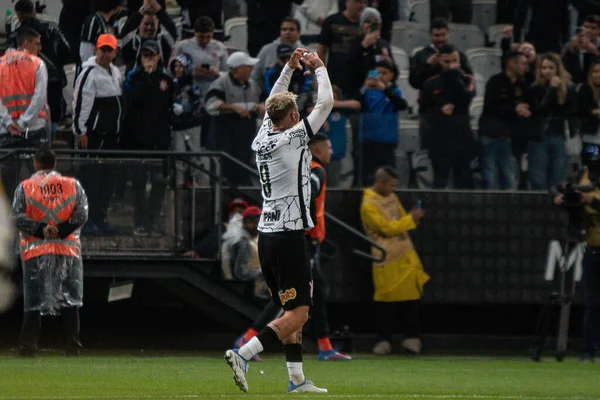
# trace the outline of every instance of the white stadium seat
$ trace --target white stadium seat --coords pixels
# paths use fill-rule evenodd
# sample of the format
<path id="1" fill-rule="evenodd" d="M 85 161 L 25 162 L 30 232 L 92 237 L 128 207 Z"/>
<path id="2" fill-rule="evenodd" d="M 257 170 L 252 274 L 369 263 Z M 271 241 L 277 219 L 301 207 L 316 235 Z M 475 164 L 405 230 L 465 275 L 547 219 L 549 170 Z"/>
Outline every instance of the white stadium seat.
<path id="1" fill-rule="evenodd" d="M 247 17 L 237 17 L 229 19 L 225 22 L 224 31 L 225 37 L 229 37 L 229 38 L 226 44 L 247 51 L 248 40 L 247 23 Z"/>
<path id="2" fill-rule="evenodd" d="M 456 46 L 460 50 L 464 52 L 472 48 L 482 47 L 485 46 L 485 38 L 483 33 L 475 25 L 463 24 L 450 24 L 450 43 Z"/>
<path id="3" fill-rule="evenodd" d="M 492 48 L 480 48 L 476 49 L 471 49 L 467 51 L 467 56 L 471 65 L 475 72 L 479 73 L 486 81 L 492 76 L 501 72 L 502 68 L 502 55 L 500 50 Z"/>
<path id="4" fill-rule="evenodd" d="M 394 61 L 397 66 L 399 70 L 408 70 L 410 67 L 410 61 L 409 57 L 403 49 L 393 46 L 391 48 Z"/>
<path id="5" fill-rule="evenodd" d="M 424 24 L 408 22 L 395 22 L 393 26 L 392 35 L 392 45 L 403 49 L 408 53 L 412 53 L 413 48 L 420 46 L 427 46 L 430 42 L 429 24 Z"/>
<path id="6" fill-rule="evenodd" d="M 404 98 L 407 101 L 408 105 L 411 109 L 411 114 L 417 115 L 419 106 L 418 102 L 419 96 L 419 91 L 411 86 L 408 79 L 409 77 L 409 70 L 403 70 L 400 72 L 400 76 L 397 82 L 398 87 L 402 90 Z"/>
<path id="7" fill-rule="evenodd" d="M 473 18 L 473 24 L 477 26 L 482 32 L 487 33 L 489 28 L 496 23 L 497 15 L 497 0 L 473 0 L 472 4 Z"/>
<path id="8" fill-rule="evenodd" d="M 430 0 L 411 0 L 411 21 L 428 24 L 430 21 Z"/>
<path id="9" fill-rule="evenodd" d="M 488 32 L 488 36 L 490 41 L 495 43 L 495 47 L 499 49 L 500 49 L 502 38 L 503 40 L 503 31 L 504 29 L 512 26 L 512 25 L 503 24 L 501 25 L 494 25 L 490 26 Z"/>

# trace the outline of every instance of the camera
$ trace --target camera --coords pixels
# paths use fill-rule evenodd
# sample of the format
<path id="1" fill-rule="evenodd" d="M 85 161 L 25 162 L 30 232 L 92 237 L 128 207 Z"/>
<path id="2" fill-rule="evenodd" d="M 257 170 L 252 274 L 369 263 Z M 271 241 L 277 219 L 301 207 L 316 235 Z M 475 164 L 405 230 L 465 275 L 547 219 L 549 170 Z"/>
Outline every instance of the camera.
<path id="1" fill-rule="evenodd" d="M 583 201 L 582 193 L 587 193 L 593 191 L 595 187 L 595 184 L 584 185 L 571 182 L 566 182 L 557 186 L 557 190 L 564 196 L 560 207 L 567 211 L 568 215 L 568 235 L 575 240 L 581 240 L 583 235 L 584 225 L 584 212 L 585 204 Z"/>

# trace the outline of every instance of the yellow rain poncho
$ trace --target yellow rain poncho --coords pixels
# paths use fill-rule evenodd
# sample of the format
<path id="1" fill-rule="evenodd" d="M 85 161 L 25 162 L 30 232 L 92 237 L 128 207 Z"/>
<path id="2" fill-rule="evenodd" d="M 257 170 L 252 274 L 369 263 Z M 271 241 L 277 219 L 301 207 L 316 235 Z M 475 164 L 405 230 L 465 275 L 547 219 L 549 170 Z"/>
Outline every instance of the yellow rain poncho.
<path id="1" fill-rule="evenodd" d="M 387 251 L 386 259 L 381 263 L 373 263 L 374 301 L 383 302 L 393 302 L 415 300 L 420 299 L 424 284 L 429 280 L 429 276 L 424 272 L 421 261 L 407 232 L 416 228 L 416 224 L 411 215 L 406 212 L 395 193 L 385 197 L 378 194 L 370 187 L 364 191 L 360 212 L 362 224 L 367 235 Z M 372 252 L 375 257 L 379 252 L 373 248 Z"/>

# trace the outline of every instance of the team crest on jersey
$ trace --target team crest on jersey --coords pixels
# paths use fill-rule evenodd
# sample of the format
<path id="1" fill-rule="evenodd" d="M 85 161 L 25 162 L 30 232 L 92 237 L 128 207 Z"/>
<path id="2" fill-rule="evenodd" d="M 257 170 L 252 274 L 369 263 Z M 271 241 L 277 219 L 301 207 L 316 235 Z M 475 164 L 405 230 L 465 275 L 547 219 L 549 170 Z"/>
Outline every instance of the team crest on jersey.
<path id="1" fill-rule="evenodd" d="M 295 288 L 290 288 L 292 289 L 288 289 L 284 292 L 280 291 L 279 296 L 282 306 L 289 301 L 290 301 L 296 298 L 297 294 L 297 292 Z"/>
<path id="2" fill-rule="evenodd" d="M 161 91 L 165 91 L 168 90 L 169 86 L 167 81 L 165 80 L 161 80 L 159 83 L 159 87 Z"/>

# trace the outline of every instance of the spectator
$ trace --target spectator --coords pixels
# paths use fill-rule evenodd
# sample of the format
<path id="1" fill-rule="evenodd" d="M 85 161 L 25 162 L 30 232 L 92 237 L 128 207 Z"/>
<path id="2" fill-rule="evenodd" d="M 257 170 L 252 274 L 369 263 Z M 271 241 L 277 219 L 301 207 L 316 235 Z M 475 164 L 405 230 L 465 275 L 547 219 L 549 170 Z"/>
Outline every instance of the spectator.
<path id="1" fill-rule="evenodd" d="M 430 14 L 431 22 L 437 18 L 443 18 L 447 20 L 451 19 L 453 23 L 471 24 L 473 15 L 472 6 L 472 0 L 431 0 L 430 9 Z"/>
<path id="2" fill-rule="evenodd" d="M 82 28 L 86 19 L 92 13 L 90 2 L 78 0 L 62 0 L 63 6 L 60 12 L 59 21 L 59 27 L 64 34 L 70 46 L 70 57 L 66 63 L 78 63 Z"/>
<path id="3" fill-rule="evenodd" d="M 190 250 L 184 253 L 184 257 L 191 258 L 197 258 L 201 257 L 212 258 L 217 258 L 219 251 L 219 227 L 216 226 L 196 244 L 193 250 Z M 224 235 L 228 229 L 241 229 L 243 218 L 243 213 L 249 206 L 247 202 L 239 198 L 235 198 L 228 204 L 227 211 L 227 222 L 220 223 L 220 229 L 221 235 Z M 222 258 L 222 270 L 224 279 L 232 279 L 231 267 L 229 263 L 224 263 Z"/>
<path id="4" fill-rule="evenodd" d="M 146 0 L 127 0 L 126 4 L 127 12 L 127 17 L 130 18 L 138 12 L 141 11 L 144 15 L 147 7 L 153 7 L 157 6 L 163 9 L 166 9 L 166 0 L 150 0 L 150 3 Z M 135 26 L 137 27 L 137 23 Z M 155 4 L 148 4 L 153 3 Z"/>
<path id="5" fill-rule="evenodd" d="M 104 34 L 99 36 L 96 47 L 96 56 L 85 61 L 82 66 L 82 71 L 76 80 L 73 101 L 73 131 L 80 149 L 101 150 L 120 150 L 119 139 L 123 109 L 121 98 L 122 92 L 121 87 L 123 79 L 119 69 L 111 63 L 117 55 L 117 40 L 115 36 L 110 34 Z M 90 164 L 82 169 L 80 179 L 88 195 L 90 207 L 89 220 L 84 230 L 88 234 L 112 234 L 116 231 L 107 223 L 107 212 L 111 196 L 114 192 L 115 180 L 107 178 L 112 175 L 113 169 L 110 164 L 90 160 Z"/>
<path id="6" fill-rule="evenodd" d="M 521 52 L 527 57 L 527 67 L 524 79 L 526 82 L 528 87 L 532 85 L 535 81 L 537 76 L 537 72 L 539 68 L 539 59 L 538 59 L 535 47 L 530 43 L 526 42 L 520 43 L 515 43 L 512 34 L 514 30 L 512 26 L 503 29 L 503 38 L 501 42 L 502 55 L 503 57 L 510 52 Z"/>
<path id="7" fill-rule="evenodd" d="M 154 2 L 148 1 L 149 7 L 144 7 L 143 11 L 136 12 L 130 16 L 120 33 L 122 39 L 121 44 L 123 59 L 126 65 L 126 73 L 140 65 L 141 61 L 141 50 L 143 42 L 150 39 L 154 40 L 158 43 L 161 59 L 166 61 L 170 59 L 173 50 L 175 46 L 175 40 L 177 37 L 177 29 L 174 23 L 163 7 Z"/>
<path id="8" fill-rule="evenodd" d="M 393 82 L 397 79 L 399 75 L 398 68 L 393 60 L 391 47 L 389 43 L 381 38 L 381 14 L 374 8 L 367 7 L 363 10 L 360 20 L 360 25 L 362 30 L 362 34 L 361 38 L 353 43 L 351 61 L 348 67 L 350 77 L 360 85 L 366 77 L 368 71 L 375 69 L 376 65 L 385 60 L 392 64 L 393 70 Z"/>
<path id="9" fill-rule="evenodd" d="M 419 208 L 413 208 L 410 213 L 407 213 L 394 192 L 398 184 L 398 176 L 394 167 L 382 167 L 377 170 L 374 185 L 364 190 L 360 211 L 362 225 L 368 236 L 387 251 L 386 259 L 380 263 L 373 263 L 373 275 L 375 312 L 378 334 L 377 342 L 373 349 L 374 354 L 391 354 L 391 345 L 395 321 L 399 314 L 402 318 L 404 339 L 401 346 L 410 352 L 419 354 L 421 350 L 419 315 L 419 301 L 423 292 L 423 286 L 429 279 L 415 250 L 408 231 L 416 229 L 425 212 Z"/>
<path id="10" fill-rule="evenodd" d="M 39 149 L 34 158 L 35 174 L 20 184 L 15 192 L 12 212 L 14 222 L 20 233 L 21 257 L 23 268 L 24 308 L 25 313 L 20 337 L 19 355 L 27 357 L 34 357 L 37 348 L 41 325 L 41 315 L 62 315 L 66 336 L 66 355 L 78 356 L 82 346 L 79 340 L 79 309 L 82 305 L 83 289 L 83 270 L 80 237 L 80 229 L 86 222 L 88 215 L 88 205 L 86 194 L 78 181 L 72 178 L 62 176 L 54 170 L 56 166 L 56 155 L 48 149 Z M 51 191 L 50 197 L 44 189 Z"/>
<path id="11" fill-rule="evenodd" d="M 561 57 L 563 63 L 567 72 L 571 75 L 573 83 L 577 85 L 586 82 L 590 66 L 594 61 L 600 57 L 600 51 L 598 48 L 598 35 L 600 32 L 600 17 L 596 15 L 589 15 L 584 21 L 583 27 L 576 30 L 576 34 L 570 43 L 564 46 Z"/>
<path id="12" fill-rule="evenodd" d="M 568 0 L 556 0 L 552 7 L 548 7 L 548 0 L 520 0 L 516 12 L 516 20 L 514 25 L 515 39 L 518 42 L 526 41 L 532 43 L 539 53 L 552 52 L 560 52 L 561 46 L 569 40 L 569 19 Z M 528 25 L 525 24 L 529 21 Z"/>
<path id="13" fill-rule="evenodd" d="M 298 69 L 293 72 L 288 90 L 298 96 L 296 100 L 301 117 L 305 117 L 312 106 L 312 75 L 304 75 L 304 71 Z M 280 44 L 277 48 L 277 58 L 276 65 L 266 71 L 264 78 L 265 93 L 269 94 L 294 51 L 296 47 L 292 47 L 285 44 Z M 253 75 L 256 70 L 255 68 Z"/>
<path id="14" fill-rule="evenodd" d="M 442 67 L 440 63 L 441 57 L 439 49 L 448 44 L 450 34 L 448 21 L 442 18 L 438 18 L 431 22 L 430 29 L 432 44 L 417 52 L 411 60 L 409 80 L 410 84 L 416 89 L 422 90 L 425 82 L 431 78 L 438 75 L 442 71 Z M 429 149 L 431 143 L 431 137 L 434 133 L 431 126 L 432 118 L 432 111 L 426 107 L 430 106 L 420 101 L 420 126 L 421 146 L 425 149 Z M 460 62 L 460 67 L 465 74 L 469 75 L 473 75 L 473 71 L 466 56 L 462 52 L 458 51 Z M 423 93 L 420 94 L 422 99 Z"/>
<path id="15" fill-rule="evenodd" d="M 204 95 L 197 81 L 194 80 L 193 73 L 194 65 L 192 57 L 183 53 L 173 59 L 170 64 L 170 71 L 174 79 L 174 92 L 175 100 L 173 106 L 173 150 L 179 152 L 184 152 L 188 150 L 199 151 L 201 147 L 201 122 L 206 112 L 203 102 Z M 184 173 L 188 169 L 185 163 L 179 162 L 177 165 L 177 173 L 176 182 L 178 186 L 184 185 Z M 192 173 L 193 180 L 196 181 L 200 179 L 199 171 L 193 168 Z"/>
<path id="16" fill-rule="evenodd" d="M 56 124 L 62 120 L 66 109 L 63 94 L 63 89 L 67 84 L 67 80 L 64 68 L 64 63 L 69 60 L 70 50 L 69 44 L 59 28 L 56 24 L 49 22 L 42 22 L 36 18 L 35 6 L 31 0 L 19 0 L 15 5 L 15 10 L 20 23 L 20 27 L 9 40 L 8 47 L 16 47 L 16 36 L 20 29 L 32 29 L 40 34 L 41 48 L 38 55 L 44 62 L 48 71 L 47 97 L 50 110 L 50 115 L 52 123 L 52 132 L 55 132 Z"/>
<path id="17" fill-rule="evenodd" d="M 277 38 L 280 30 L 281 22 L 287 17 L 291 15 L 292 7 L 293 3 L 298 4 L 302 4 L 303 0 L 247 0 L 247 7 L 248 45 L 248 51 L 251 56 L 256 56 L 262 47 Z"/>
<path id="18" fill-rule="evenodd" d="M 252 79 L 261 89 L 265 98 L 269 95 L 269 91 L 266 91 L 265 82 L 265 75 L 267 70 L 277 64 L 278 60 L 278 46 L 283 44 L 288 46 L 292 49 L 292 53 L 298 47 L 305 47 L 300 41 L 300 25 L 298 21 L 291 17 L 286 17 L 282 22 L 280 28 L 280 33 L 279 38 L 261 48 L 257 57 L 259 61 L 255 67 L 252 74 Z"/>
<path id="19" fill-rule="evenodd" d="M 200 86 L 202 93 L 207 93 L 210 86 L 220 75 L 220 72 L 227 72 L 227 50 L 222 42 L 213 39 L 215 26 L 213 20 L 208 17 L 199 17 L 196 21 L 194 26 L 195 32 L 195 37 L 183 41 L 178 44 L 175 50 L 175 56 L 185 53 L 191 55 L 194 61 L 194 75 Z"/>
<path id="20" fill-rule="evenodd" d="M 143 42 L 141 52 L 142 64 L 128 74 L 125 87 L 128 94 L 127 127 L 122 139 L 124 148 L 138 150 L 169 151 L 171 140 L 171 119 L 174 96 L 173 81 L 161 68 L 160 49 L 156 41 L 150 39 Z M 162 164 L 146 164 L 136 165 L 132 173 L 132 190 L 134 202 L 134 236 L 150 236 L 161 237 L 164 231 L 155 225 L 161 209 L 165 194 L 167 183 Z M 148 199 L 146 199 L 146 185 L 150 181 L 152 187 Z"/>
<path id="21" fill-rule="evenodd" d="M 260 298 L 268 298 L 268 294 L 266 284 L 262 276 L 258 252 L 258 223 L 262 211 L 259 207 L 251 206 L 246 209 L 242 215 L 243 220 L 241 228 L 232 226 L 223 236 L 222 252 L 223 262 L 228 263 L 231 271 L 231 279 L 242 281 L 254 281 L 254 296 Z"/>
<path id="22" fill-rule="evenodd" d="M 90 15 L 85 19 L 83 27 L 81 31 L 81 37 L 79 51 L 79 63 L 84 63 L 96 54 L 94 49 L 100 35 L 109 33 L 113 34 L 114 30 L 109 24 L 112 17 L 118 13 L 121 7 L 123 0 L 95 0 L 94 4 L 96 12 Z"/>
<path id="23" fill-rule="evenodd" d="M 583 143 L 584 147 L 589 144 L 595 145 L 596 147 L 600 146 L 600 61 L 595 61 L 590 67 L 587 82 L 580 87 L 578 94 L 578 110 L 581 126 L 581 132 L 583 135 Z"/>
<path id="24" fill-rule="evenodd" d="M 21 28 L 17 36 L 17 50 L 8 49 L 4 56 L 0 58 L 0 148 L 38 148 L 48 138 L 47 122 L 46 91 L 48 76 L 45 64 L 37 55 L 41 46 L 41 40 L 39 34 L 29 28 Z M 5 188 L 12 192 L 18 183 L 18 176 L 23 163 L 8 163 L 2 164 Z"/>
<path id="25" fill-rule="evenodd" d="M 1 147 L 39 147 L 47 138 L 46 123 L 47 113 L 45 109 L 46 101 L 46 90 L 48 79 L 48 72 L 45 64 L 37 55 L 41 47 L 40 35 L 35 31 L 29 28 L 24 28 L 19 30 L 17 37 L 17 49 L 8 49 L 4 56 L 0 58 L 0 136 L 2 140 Z"/>
<path id="26" fill-rule="evenodd" d="M 528 165 L 531 190 L 547 190 L 567 178 L 567 155 L 565 147 L 565 138 L 567 134 L 574 135 L 578 134 L 573 118 L 577 111 L 577 102 L 575 90 L 571 83 L 558 55 L 553 53 L 547 53 L 542 58 L 541 66 L 536 83 L 526 92 L 526 100 L 529 105 L 532 115 L 529 122 L 528 130 L 530 134 L 528 152 Z"/>
<path id="27" fill-rule="evenodd" d="M 215 27 L 218 31 L 223 29 L 223 20 L 227 21 L 230 18 L 239 16 L 239 6 L 235 0 L 176 0 L 182 9 L 181 13 L 183 20 L 183 25 L 182 38 L 187 39 L 194 36 L 194 23 L 198 18 L 202 16 L 210 18 L 214 21 Z"/>
<path id="28" fill-rule="evenodd" d="M 487 83 L 483 110 L 479 123 L 479 139 L 481 147 L 480 162 L 483 189 L 493 189 L 510 190 L 515 188 L 515 173 L 512 155 L 511 136 L 514 132 L 519 135 L 524 133 L 519 129 L 519 117 L 526 118 L 530 116 L 529 106 L 523 98 L 527 87 L 523 78 L 527 67 L 527 58 L 520 52 L 510 52 L 504 58 L 503 72 L 493 76 Z"/>
<path id="29" fill-rule="evenodd" d="M 353 98 L 359 98 L 360 82 L 351 82 L 348 78 L 347 71 L 351 57 L 352 43 L 361 37 L 362 31 L 359 25 L 362 13 L 367 4 L 367 0 L 346 0 L 346 10 L 330 16 L 325 19 L 319 40 L 318 55 L 323 60 L 327 60 L 327 68 L 330 73 L 330 78 L 332 83 L 340 88 L 346 96 Z"/>
<path id="30" fill-rule="evenodd" d="M 376 69 L 369 72 L 363 87 L 361 133 L 359 139 L 361 158 L 362 185 L 366 186 L 374 180 L 375 171 L 382 166 L 396 164 L 395 151 L 398 143 L 399 121 L 398 112 L 407 108 L 407 104 L 403 97 L 402 91 L 392 82 L 394 74 L 392 64 L 385 59 L 377 64 Z"/>
<path id="31" fill-rule="evenodd" d="M 469 107 L 475 93 L 473 77 L 465 73 L 461 68 L 459 52 L 451 45 L 446 45 L 439 48 L 439 60 L 442 70 L 440 75 L 427 81 L 423 86 L 422 95 L 422 107 L 429 111 L 430 124 L 433 129 L 429 149 L 429 155 L 431 159 L 434 172 L 434 188 L 447 188 L 449 182 L 450 172 L 453 172 L 454 186 L 459 189 L 473 189 L 473 178 L 470 165 L 477 152 L 477 148 L 473 135 L 470 122 Z"/>
<path id="32" fill-rule="evenodd" d="M 256 133 L 256 119 L 259 113 L 264 114 L 264 108 L 260 103 L 260 90 L 250 78 L 253 68 L 258 62 L 258 58 L 253 58 L 242 52 L 236 52 L 229 56 L 227 63 L 230 69 L 230 73 L 221 77 L 213 82 L 206 96 L 206 107 L 209 114 L 214 116 L 216 129 L 214 147 L 219 151 L 223 151 L 245 164 L 253 164 L 251 144 Z M 223 161 L 222 166 L 223 175 L 232 185 L 250 185 L 250 174 L 245 170 L 234 166 L 231 161 Z"/>
<path id="33" fill-rule="evenodd" d="M 344 99 L 341 90 L 336 86 L 332 87 L 334 98 L 334 107 L 320 131 L 326 133 L 330 140 L 332 145 L 332 153 L 330 162 L 328 166 L 328 186 L 333 187 L 339 186 L 342 182 L 342 160 L 346 157 L 347 143 L 347 132 L 348 114 L 354 112 L 360 112 L 361 104 L 359 101 L 352 99 Z"/>
<path id="34" fill-rule="evenodd" d="M 324 22 L 327 17 L 334 14 L 338 14 L 339 10 L 337 0 L 304 0 L 304 2 L 296 7 L 296 10 L 294 16 L 300 23 L 300 29 L 303 33 L 301 38 L 304 42 L 309 43 L 317 42 Z"/>

